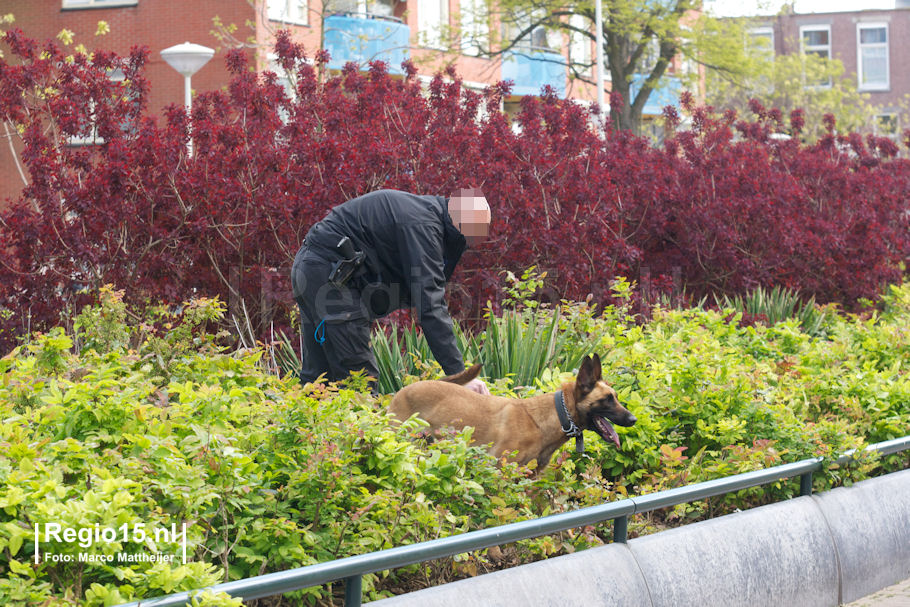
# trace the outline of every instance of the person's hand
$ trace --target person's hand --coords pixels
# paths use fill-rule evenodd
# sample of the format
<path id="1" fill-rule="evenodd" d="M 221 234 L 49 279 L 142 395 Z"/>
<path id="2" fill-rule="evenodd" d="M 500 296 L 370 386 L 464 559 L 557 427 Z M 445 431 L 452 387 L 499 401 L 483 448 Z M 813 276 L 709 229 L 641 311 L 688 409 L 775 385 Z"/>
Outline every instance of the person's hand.
<path id="1" fill-rule="evenodd" d="M 489 390 L 484 382 L 478 379 L 474 379 L 463 386 L 472 391 L 482 395 L 490 395 Z"/>

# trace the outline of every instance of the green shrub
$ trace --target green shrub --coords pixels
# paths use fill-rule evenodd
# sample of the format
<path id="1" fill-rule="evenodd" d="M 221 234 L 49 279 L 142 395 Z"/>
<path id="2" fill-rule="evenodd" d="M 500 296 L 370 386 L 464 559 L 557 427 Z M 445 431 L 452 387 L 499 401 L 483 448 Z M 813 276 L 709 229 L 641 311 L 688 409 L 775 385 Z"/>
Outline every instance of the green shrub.
<path id="1" fill-rule="evenodd" d="M 601 353 L 605 376 L 639 420 L 635 427 L 619 429 L 623 446 L 618 450 L 589 433 L 584 456 L 567 444 L 540 473 L 508 463 L 500 467 L 479 447 L 469 445 L 470 430 L 425 442 L 418 420 L 392 427 L 385 411 L 389 397 L 369 397 L 362 376 L 344 385 L 300 385 L 295 376 L 278 377 L 266 349 L 220 350 L 203 326 L 222 311 L 216 302 L 189 302 L 182 311 L 160 311 L 120 326 L 101 310 L 83 311 L 76 341 L 61 330 L 37 336 L 0 360 L 0 565 L 0 605 L 102 605 L 183 590 L 564 511 L 820 455 L 827 457 L 904 434 L 910 425 L 910 285 L 890 289 L 883 313 L 866 318 L 831 314 L 822 333 L 810 334 L 795 320 L 747 326 L 719 311 L 656 309 L 648 325 L 635 324 L 621 307 L 597 312 L 583 304 L 521 308 L 490 319 L 495 328 L 479 339 L 463 338 L 475 360 L 503 362 L 503 379 L 489 381 L 494 394 L 545 393 L 572 379 L 573 361 L 584 352 Z M 34 563 L 34 525 L 52 522 L 78 526 L 168 528 L 186 523 L 189 563 Z M 612 539 L 608 524 L 507 545 L 494 560 L 486 551 L 366 576 L 363 587 L 369 599 L 593 546 Z M 795 495 L 799 482 L 791 480 L 632 518 L 632 536 Z M 906 466 L 906 455 L 880 459 L 864 457 L 850 466 L 816 475 L 815 488 L 822 489 Z M 426 361 L 419 331 L 404 332 L 407 352 L 388 340 L 388 369 L 408 367 L 405 382 L 440 372 Z M 119 551 L 180 553 L 181 547 L 170 536 L 155 544 L 96 545 L 85 549 L 62 542 L 41 543 L 42 552 L 108 554 Z M 340 584 L 298 591 L 265 604 L 324 605 L 339 601 Z M 199 597 L 197 605 L 236 605 L 226 597 Z M 486 351 L 503 345 L 514 340 L 505 352 Z M 547 336 L 540 346 L 527 335 Z"/>

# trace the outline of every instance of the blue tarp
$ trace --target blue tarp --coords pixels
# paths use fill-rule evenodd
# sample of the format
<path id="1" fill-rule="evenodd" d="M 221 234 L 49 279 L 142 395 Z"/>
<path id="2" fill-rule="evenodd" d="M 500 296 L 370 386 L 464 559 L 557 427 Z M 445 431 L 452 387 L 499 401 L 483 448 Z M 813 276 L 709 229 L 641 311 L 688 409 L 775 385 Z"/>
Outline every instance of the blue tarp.
<path id="1" fill-rule="evenodd" d="M 395 74 L 404 74 L 400 64 L 410 56 L 408 51 L 410 30 L 406 24 L 388 20 L 358 16 L 334 15 L 325 18 L 324 47 L 330 54 L 331 59 L 328 65 L 330 69 L 340 69 L 348 62 L 354 62 L 362 66 L 373 60 L 380 60 L 389 63 L 389 72 Z"/>
<path id="2" fill-rule="evenodd" d="M 665 76 L 659 82 L 659 86 L 653 89 L 643 110 L 643 115 L 661 115 L 664 107 L 669 105 L 679 109 L 679 96 L 682 91 L 682 86 L 679 79 L 671 76 Z M 631 93 L 634 99 L 647 77 L 645 74 L 638 74 L 633 77 L 631 88 Z"/>
<path id="3" fill-rule="evenodd" d="M 540 95 L 543 85 L 550 85 L 560 97 L 565 97 L 566 77 L 566 71 L 565 58 L 559 52 L 536 50 L 516 51 L 505 54 L 502 61 L 502 80 L 511 80 L 514 84 L 511 94 L 518 95 Z"/>

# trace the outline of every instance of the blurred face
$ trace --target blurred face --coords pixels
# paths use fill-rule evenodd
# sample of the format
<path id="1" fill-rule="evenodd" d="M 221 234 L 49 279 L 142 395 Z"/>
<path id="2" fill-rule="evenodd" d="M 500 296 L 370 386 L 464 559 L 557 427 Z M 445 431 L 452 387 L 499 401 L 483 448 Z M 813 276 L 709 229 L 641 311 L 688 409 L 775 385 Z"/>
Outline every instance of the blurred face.
<path id="1" fill-rule="evenodd" d="M 449 198 L 448 207 L 449 214 L 454 224 L 467 240 L 468 246 L 475 246 L 485 241 L 489 234 L 489 227 L 491 220 L 491 213 L 490 208 L 483 194 L 479 188 L 468 188 L 459 190 Z"/>

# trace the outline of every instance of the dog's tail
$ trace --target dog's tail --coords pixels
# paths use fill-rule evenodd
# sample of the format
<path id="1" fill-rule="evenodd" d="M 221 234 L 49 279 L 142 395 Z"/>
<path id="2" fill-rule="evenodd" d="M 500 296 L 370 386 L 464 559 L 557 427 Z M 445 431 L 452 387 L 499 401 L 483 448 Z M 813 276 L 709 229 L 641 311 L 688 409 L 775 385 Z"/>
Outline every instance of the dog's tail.
<path id="1" fill-rule="evenodd" d="M 482 365 L 480 364 L 476 364 L 471 367 L 459 373 L 441 378 L 441 381 L 453 383 L 460 385 L 466 384 L 477 377 L 481 371 Z"/>

